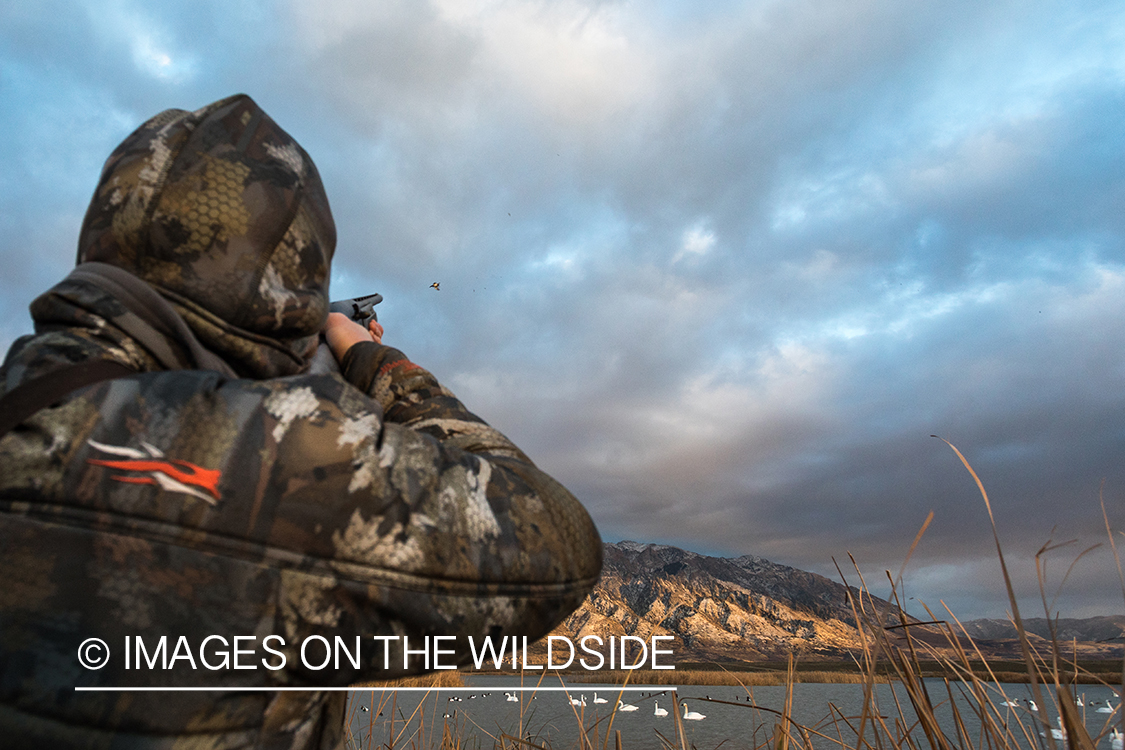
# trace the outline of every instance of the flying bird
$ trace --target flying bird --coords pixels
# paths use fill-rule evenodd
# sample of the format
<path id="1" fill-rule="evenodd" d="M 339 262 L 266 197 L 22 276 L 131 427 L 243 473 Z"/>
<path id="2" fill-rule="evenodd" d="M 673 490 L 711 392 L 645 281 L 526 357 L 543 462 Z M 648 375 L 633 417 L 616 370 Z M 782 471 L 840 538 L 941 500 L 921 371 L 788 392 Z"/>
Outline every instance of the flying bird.
<path id="1" fill-rule="evenodd" d="M 440 282 L 433 282 L 429 287 L 439 291 L 440 291 Z"/>

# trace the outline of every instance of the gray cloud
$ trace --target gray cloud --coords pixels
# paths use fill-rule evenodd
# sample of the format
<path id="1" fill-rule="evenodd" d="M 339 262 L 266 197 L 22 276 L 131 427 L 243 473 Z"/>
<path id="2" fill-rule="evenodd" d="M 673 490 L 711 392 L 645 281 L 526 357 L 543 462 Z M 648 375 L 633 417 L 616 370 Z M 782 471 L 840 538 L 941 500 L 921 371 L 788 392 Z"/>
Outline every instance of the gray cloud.
<path id="1" fill-rule="evenodd" d="M 24 3 L 1 12 L 0 81 L 11 105 L 0 111 L 0 259 L 0 345 L 27 331 L 26 305 L 72 264 L 76 230 L 104 157 L 137 123 L 166 106 L 192 108 L 237 91 L 249 92 L 310 151 L 325 178 L 341 235 L 333 282 L 337 296 L 380 290 L 389 337 L 584 498 L 607 537 L 671 542 L 704 552 L 761 556 L 830 575 L 849 552 L 874 576 L 898 567 L 928 511 L 936 515 L 906 575 L 910 595 L 934 604 L 943 598 L 970 616 L 1004 612 L 985 509 L 968 474 L 935 432 L 961 447 L 986 483 L 1024 595 L 1034 595 L 1034 553 L 1052 534 L 1093 544 L 1105 537 L 1096 496 L 1103 480 L 1110 521 L 1122 527 L 1125 365 L 1122 358 L 1123 240 L 1122 12 L 1112 3 L 996 5 L 885 2 L 709 3 L 554 2 L 362 4 L 341 0 L 315 4 L 196 3 L 149 9 L 136 4 Z M 1066 613 L 1120 611 L 1112 562 L 1099 553 L 1067 584 Z"/>

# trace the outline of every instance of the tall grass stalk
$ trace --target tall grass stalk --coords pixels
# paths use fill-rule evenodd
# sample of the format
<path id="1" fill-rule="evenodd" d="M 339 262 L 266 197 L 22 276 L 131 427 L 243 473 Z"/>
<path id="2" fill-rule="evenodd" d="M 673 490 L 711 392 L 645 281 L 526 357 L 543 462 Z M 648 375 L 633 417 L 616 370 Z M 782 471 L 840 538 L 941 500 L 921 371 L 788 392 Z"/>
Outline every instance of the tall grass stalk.
<path id="1" fill-rule="evenodd" d="M 1074 696 L 1078 680 L 1101 684 L 1115 691 L 1119 705 L 1125 690 L 1125 657 L 1119 680 L 1111 684 L 1080 666 L 1075 647 L 1069 657 L 1052 624 L 1045 654 L 1036 649 L 1024 627 L 987 492 L 969 462 L 957 448 L 944 439 L 974 479 L 987 511 L 1024 667 L 1019 675 L 997 671 L 943 600 L 940 617 L 924 604 L 929 621 L 910 619 L 901 608 L 902 570 L 897 576 L 887 575 L 892 592 L 879 607 L 854 559 L 850 560 L 860 584 L 854 590 L 837 564 L 860 635 L 860 646 L 854 657 L 855 674 L 799 672 L 791 656 L 783 678 L 779 673 L 692 670 L 603 672 L 587 679 L 626 685 L 630 680 L 650 685 L 738 685 L 747 693 L 745 703 L 697 697 L 693 701 L 730 705 L 746 712 L 746 733 L 754 750 L 813 750 L 813 740 L 837 750 L 1089 750 L 1096 750 L 1115 727 L 1125 733 L 1125 710 L 1119 709 L 1091 737 Z M 436 709 L 411 732 L 406 731 L 415 716 L 425 717 L 424 699 L 409 718 L 401 714 L 391 690 L 376 702 L 372 694 L 365 745 L 349 731 L 346 747 L 423 750 L 468 750 L 482 747 L 481 736 L 503 749 L 560 750 L 528 730 L 535 718 L 521 707 L 515 734 L 499 729 L 467 739 L 461 725 L 444 718 L 438 723 Z M 831 702 L 825 719 L 812 726 L 803 726 L 793 718 L 794 684 L 803 681 L 855 682 L 862 685 L 863 700 L 858 715 L 849 716 Z M 579 750 L 607 750 L 612 737 L 614 750 L 623 750 L 621 731 L 613 730 L 617 709 L 588 723 L 585 708 L 572 706 Z M 1002 686 L 1018 675 L 1027 680 L 1037 706 L 1054 708 L 1066 736 L 1056 741 L 1043 711 L 1024 714 L 999 708 L 1012 700 Z M 674 731 L 670 738 L 654 728 L 654 738 L 639 747 L 666 750 L 719 750 L 691 745 L 685 732 L 678 693 L 671 691 Z M 1068 545 L 1047 542 L 1035 557 L 1040 593 L 1049 621 L 1054 600 L 1046 596 L 1046 555 Z M 756 704 L 754 686 L 785 684 L 785 699 L 780 711 Z M 1125 600 L 1125 578 L 1113 531 L 1101 498 L 1103 519 Z M 372 738 L 375 715 L 390 710 L 392 718 L 386 740 L 377 745 Z M 891 681 L 890 706 L 880 706 L 876 684 Z M 943 677 L 934 691 L 923 674 L 936 663 Z M 934 516 L 930 514 L 913 541 L 903 569 Z M 438 686 L 430 676 L 413 681 L 417 684 Z M 969 730 L 971 716 L 980 727 L 975 734 Z M 461 682 L 455 673 L 436 678 Z M 772 717 L 772 726 L 760 720 L 762 715 Z"/>

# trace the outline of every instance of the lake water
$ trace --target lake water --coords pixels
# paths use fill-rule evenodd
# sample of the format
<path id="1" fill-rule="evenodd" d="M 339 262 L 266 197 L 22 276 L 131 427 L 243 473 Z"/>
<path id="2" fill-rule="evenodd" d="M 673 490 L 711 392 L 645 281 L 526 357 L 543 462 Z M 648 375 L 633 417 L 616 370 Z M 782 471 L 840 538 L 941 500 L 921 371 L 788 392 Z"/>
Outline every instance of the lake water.
<path id="1" fill-rule="evenodd" d="M 597 749 L 609 733 L 608 749 L 614 747 L 612 733 L 620 730 L 625 749 L 662 748 L 661 734 L 679 748 L 672 691 L 664 686 L 622 689 L 613 686 L 572 683 L 562 692 L 558 681 L 536 688 L 534 681 L 525 682 L 520 693 L 520 678 L 469 676 L 467 688 L 424 691 L 358 690 L 351 694 L 347 711 L 351 734 L 349 750 L 390 747 L 437 748 L 444 732 L 461 739 L 463 748 L 492 748 L 503 733 L 554 749 L 578 747 L 578 728 L 583 726 Z M 707 718 L 681 722 L 689 748 L 738 750 L 768 747 L 778 717 L 767 709 L 781 711 L 785 698 L 784 686 L 753 687 L 751 691 L 725 686 L 685 686 L 676 688 L 681 704 Z M 797 723 L 812 730 L 810 737 L 816 750 L 836 750 L 857 745 L 855 731 L 846 725 L 850 722 L 856 726 L 864 698 L 861 684 L 795 684 L 791 715 Z M 953 747 L 986 748 L 980 736 L 980 723 L 973 710 L 975 703 L 962 698 L 955 682 L 952 687 L 969 741 L 959 741 L 944 681 L 926 680 L 933 705 L 942 703 L 937 716 Z M 1003 706 L 999 693 L 991 697 L 1001 717 L 1008 721 L 1025 747 L 1030 747 L 1016 721 L 1021 721 L 1038 746 L 1047 747 L 1034 717 L 1041 715 L 1055 727 L 1058 716 L 1053 704 L 1034 714 L 1026 704 L 1031 697 L 1028 685 L 1008 684 L 1000 686 L 1017 707 Z M 1110 699 L 1115 707 L 1120 703 L 1111 689 L 1099 686 L 1078 686 L 1087 727 L 1093 737 L 1106 730 L 1109 719 L 1119 723 L 1122 714 L 1098 713 Z M 909 725 L 915 718 L 905 691 L 901 686 L 877 685 L 876 701 L 891 734 L 904 732 L 898 706 Z M 637 705 L 637 711 L 611 713 L 619 698 L 627 705 Z M 911 728 L 921 747 L 929 747 L 920 729 Z M 1098 743 L 1098 750 L 1111 750 L 1108 736 Z M 586 706 L 571 706 L 570 701 L 585 698 Z M 655 716 L 656 705 L 669 713 L 665 716 Z M 514 703 L 504 695 L 513 692 L 520 698 Z M 864 735 L 873 742 L 870 725 Z"/>

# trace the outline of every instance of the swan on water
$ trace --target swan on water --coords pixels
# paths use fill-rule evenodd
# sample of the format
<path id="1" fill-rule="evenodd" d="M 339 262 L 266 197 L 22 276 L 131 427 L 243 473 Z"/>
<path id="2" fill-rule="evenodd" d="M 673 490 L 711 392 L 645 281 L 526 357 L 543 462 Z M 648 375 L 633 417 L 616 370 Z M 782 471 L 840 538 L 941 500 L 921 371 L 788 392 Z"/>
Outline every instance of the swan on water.
<path id="1" fill-rule="evenodd" d="M 686 703 L 683 703 L 684 710 L 684 714 L 682 718 L 686 720 L 702 720 L 706 718 L 706 716 L 700 713 L 692 711 L 693 712 L 689 712 Z"/>
<path id="2" fill-rule="evenodd" d="M 620 699 L 618 702 L 617 710 L 623 712 L 629 712 L 638 710 L 638 707 L 634 705 L 624 705 Z"/>
<path id="3" fill-rule="evenodd" d="M 1062 724 L 1061 715 L 1058 719 L 1059 728 L 1051 728 L 1050 731 L 1051 737 L 1056 740 L 1067 740 L 1067 734 Z M 1046 732 L 1040 732 L 1040 736 L 1046 736 Z"/>
<path id="4" fill-rule="evenodd" d="M 607 699 L 602 699 L 598 697 L 596 692 L 595 691 L 593 702 L 596 704 L 604 704 L 608 702 Z"/>
<path id="5" fill-rule="evenodd" d="M 654 715 L 658 717 L 663 717 L 668 715 L 668 710 L 660 708 L 658 702 L 654 702 L 655 707 L 654 710 Z"/>

